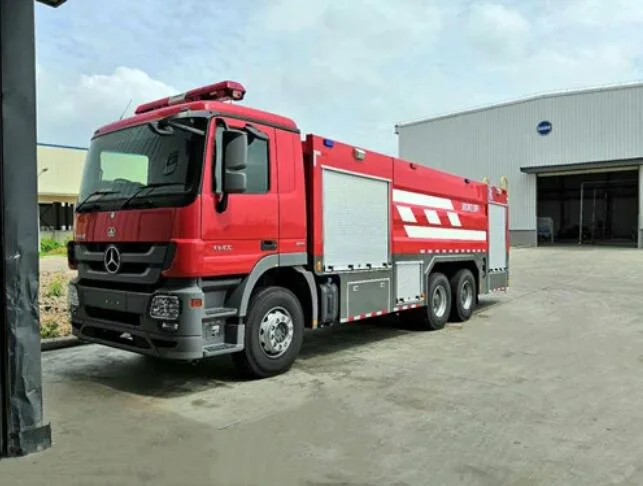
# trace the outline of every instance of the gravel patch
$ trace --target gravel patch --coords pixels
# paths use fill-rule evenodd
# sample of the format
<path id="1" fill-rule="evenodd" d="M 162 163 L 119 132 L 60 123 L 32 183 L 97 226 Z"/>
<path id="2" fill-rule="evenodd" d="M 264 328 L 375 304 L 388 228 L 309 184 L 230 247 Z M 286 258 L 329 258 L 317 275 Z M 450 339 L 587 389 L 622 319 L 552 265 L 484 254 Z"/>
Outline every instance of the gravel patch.
<path id="1" fill-rule="evenodd" d="M 41 332 L 41 337 L 46 338 L 63 336 L 67 336 L 71 334 L 70 316 L 67 306 L 67 290 L 68 282 L 75 277 L 76 272 L 71 270 L 45 271 L 41 269 L 40 276 L 39 301 Z"/>

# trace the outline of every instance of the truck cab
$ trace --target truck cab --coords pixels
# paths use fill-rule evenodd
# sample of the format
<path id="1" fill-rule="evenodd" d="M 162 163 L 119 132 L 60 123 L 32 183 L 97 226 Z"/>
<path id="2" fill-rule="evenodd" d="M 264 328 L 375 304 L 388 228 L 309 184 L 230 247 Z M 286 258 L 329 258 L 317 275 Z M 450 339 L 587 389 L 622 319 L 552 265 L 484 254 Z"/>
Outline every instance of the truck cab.
<path id="1" fill-rule="evenodd" d="M 225 102 L 242 99 L 246 90 L 235 82 L 224 82 L 140 106 L 133 117 L 96 130 L 87 155 L 76 212 L 74 237 L 68 248 L 70 266 L 77 269 L 78 275 L 71 283 L 69 297 L 73 333 L 82 339 L 172 359 L 191 360 L 233 351 L 243 346 L 243 329 L 229 317 L 238 317 L 239 305 L 248 306 L 240 286 L 260 260 L 264 266 L 279 266 L 281 262 L 307 264 L 306 208 L 299 131 L 290 119 Z"/>

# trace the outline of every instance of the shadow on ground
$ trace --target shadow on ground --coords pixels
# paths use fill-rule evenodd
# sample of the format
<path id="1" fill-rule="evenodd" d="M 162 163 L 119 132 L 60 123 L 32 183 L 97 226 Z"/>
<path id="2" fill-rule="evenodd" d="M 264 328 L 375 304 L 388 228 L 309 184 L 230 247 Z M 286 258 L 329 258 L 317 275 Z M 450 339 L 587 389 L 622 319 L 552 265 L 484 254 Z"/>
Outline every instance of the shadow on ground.
<path id="1" fill-rule="evenodd" d="M 481 299 L 478 304 L 476 309 L 475 314 L 478 314 L 483 312 L 494 306 L 502 303 L 502 300 L 498 298 L 485 296 Z"/>
<path id="2" fill-rule="evenodd" d="M 165 361 L 96 345 L 88 345 L 58 352 L 47 372 L 58 375 L 72 381 L 97 383 L 114 389 L 141 396 L 168 398 L 183 396 L 220 387 L 231 387 L 236 383 L 248 381 L 237 373 L 229 356 L 217 357 L 194 364 L 190 363 Z M 306 332 L 304 343 L 298 361 L 304 361 L 361 346 L 367 346 L 380 341 L 394 338 L 414 331 L 394 317 L 385 317 L 351 324 L 347 324 Z M 478 313 L 495 304 L 496 300 L 480 301 Z"/>

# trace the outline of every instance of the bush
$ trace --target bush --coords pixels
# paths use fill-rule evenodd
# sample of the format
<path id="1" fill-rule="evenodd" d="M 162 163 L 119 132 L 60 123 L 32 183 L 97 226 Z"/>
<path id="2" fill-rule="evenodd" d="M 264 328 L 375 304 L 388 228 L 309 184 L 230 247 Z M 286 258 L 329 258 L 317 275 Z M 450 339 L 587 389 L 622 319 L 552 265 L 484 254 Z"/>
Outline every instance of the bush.
<path id="1" fill-rule="evenodd" d="M 48 252 L 44 253 L 43 254 L 43 255 L 48 256 L 66 256 L 67 254 L 67 250 L 65 246 L 61 246 L 59 247 L 54 249 Z"/>
<path id="2" fill-rule="evenodd" d="M 63 282 L 59 279 L 57 279 L 52 281 L 49 285 L 47 289 L 47 296 L 52 297 L 62 297 L 64 294 L 64 287 Z"/>
<path id="3" fill-rule="evenodd" d="M 57 322 L 49 319 L 44 319 L 46 320 L 41 320 L 40 329 L 40 336 L 44 339 L 48 338 L 61 337 L 61 331 L 59 326 Z"/>
<path id="4" fill-rule="evenodd" d="M 47 238 L 43 239 L 41 239 L 40 251 L 44 253 L 48 253 L 52 251 L 60 248 L 64 246 L 63 245 L 57 241 L 53 239 Z"/>

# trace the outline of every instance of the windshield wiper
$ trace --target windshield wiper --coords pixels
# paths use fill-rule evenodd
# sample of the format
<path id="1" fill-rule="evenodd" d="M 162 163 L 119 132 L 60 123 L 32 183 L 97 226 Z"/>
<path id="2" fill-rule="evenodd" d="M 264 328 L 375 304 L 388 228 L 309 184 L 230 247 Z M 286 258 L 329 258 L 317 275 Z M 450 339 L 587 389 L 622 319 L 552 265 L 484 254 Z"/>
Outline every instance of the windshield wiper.
<path id="1" fill-rule="evenodd" d="M 123 209 L 127 207 L 131 202 L 133 200 L 142 192 L 147 189 L 151 189 L 161 187 L 179 185 L 183 187 L 184 183 L 178 182 L 154 182 L 156 183 L 151 183 L 143 186 L 139 188 L 130 196 L 123 202 L 119 209 Z"/>
<path id="2" fill-rule="evenodd" d="M 89 203 L 89 199 L 95 196 L 100 196 L 104 195 L 113 194 L 117 192 L 118 191 L 110 190 L 96 190 L 88 195 L 85 199 L 76 206 L 76 211 L 80 210 L 85 207 Z"/>

